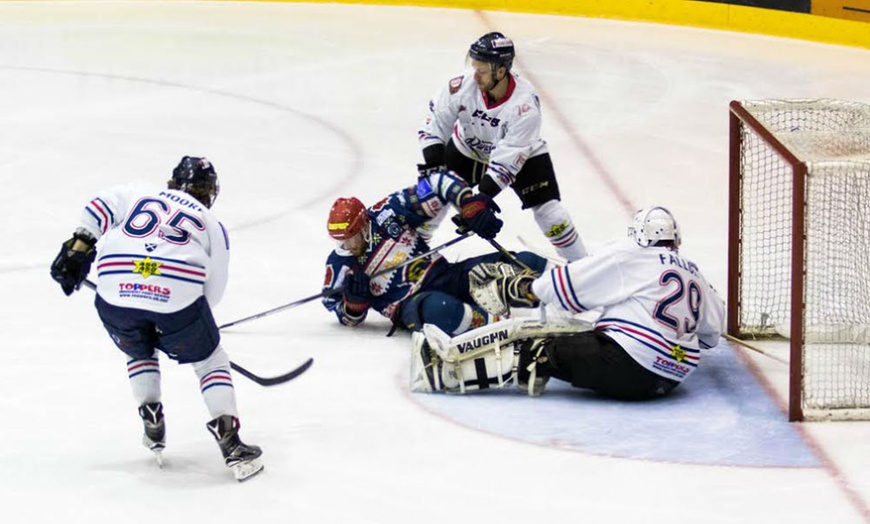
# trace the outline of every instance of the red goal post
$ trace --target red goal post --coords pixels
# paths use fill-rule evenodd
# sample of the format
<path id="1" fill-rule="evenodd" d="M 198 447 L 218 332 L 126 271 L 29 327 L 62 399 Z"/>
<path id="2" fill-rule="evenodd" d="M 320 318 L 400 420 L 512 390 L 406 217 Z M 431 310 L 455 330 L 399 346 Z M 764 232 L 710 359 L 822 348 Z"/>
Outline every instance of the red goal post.
<path id="1" fill-rule="evenodd" d="M 784 338 L 789 340 L 789 420 L 846 419 L 870 419 L 870 105 L 832 99 L 802 100 L 732 101 L 730 105 L 729 175 L 728 334 L 741 339 Z"/>

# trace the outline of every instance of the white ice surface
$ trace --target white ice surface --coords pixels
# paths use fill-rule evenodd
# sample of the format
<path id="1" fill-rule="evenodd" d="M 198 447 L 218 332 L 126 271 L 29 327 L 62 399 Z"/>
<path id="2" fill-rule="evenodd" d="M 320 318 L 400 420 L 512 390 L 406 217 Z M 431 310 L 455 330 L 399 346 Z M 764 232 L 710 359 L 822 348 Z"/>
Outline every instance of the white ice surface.
<path id="1" fill-rule="evenodd" d="M 102 330 L 87 289 L 67 299 L 48 276 L 48 266 L 94 190 L 129 180 L 163 181 L 183 154 L 208 156 L 219 169 L 222 191 L 215 210 L 230 230 L 233 252 L 229 290 L 215 313 L 220 324 L 318 293 L 330 244 L 323 227 L 330 203 L 338 196 L 357 196 L 369 203 L 413 181 L 420 156 L 415 135 L 430 95 L 462 70 L 467 44 L 482 33 L 498 28 L 514 38 L 520 53 L 516 65 L 537 83 L 544 103 L 544 126 L 565 201 L 590 248 L 624 232 L 630 211 L 652 201 L 670 207 L 682 223 L 685 255 L 696 261 L 720 291 L 726 290 L 727 104 L 732 99 L 827 97 L 868 101 L 869 52 L 790 40 L 636 23 L 456 10 L 233 2 L 64 2 L 0 2 L 0 197 L 3 358 L 0 364 L 0 497 L 4 522 L 301 522 L 310 523 L 577 522 L 870 522 L 870 424 L 785 424 L 782 409 L 787 377 L 785 366 L 770 358 L 722 344 L 669 403 L 615 405 L 558 386 L 539 400 L 508 392 L 488 396 L 422 397 L 408 392 L 409 336 L 384 337 L 389 323 L 376 317 L 358 330 L 343 328 L 315 302 L 226 331 L 223 342 L 233 360 L 263 375 L 279 374 L 313 355 L 316 364 L 304 377 L 283 386 L 264 389 L 236 375 L 244 439 L 264 447 L 265 474 L 238 486 L 204 427 L 207 417 L 192 369 L 162 361 L 168 440 L 163 471 L 139 442 L 141 426 L 129 393 L 123 358 Z M 508 193 L 498 197 L 507 222 L 501 243 L 518 249 L 517 235 L 542 242 L 531 218 Z M 488 245 L 471 239 L 445 252 L 452 258 L 488 251 Z M 685 448 L 698 460 L 674 463 L 667 457 Z M 434 241 L 448 240 L 453 232 L 445 226 Z"/>

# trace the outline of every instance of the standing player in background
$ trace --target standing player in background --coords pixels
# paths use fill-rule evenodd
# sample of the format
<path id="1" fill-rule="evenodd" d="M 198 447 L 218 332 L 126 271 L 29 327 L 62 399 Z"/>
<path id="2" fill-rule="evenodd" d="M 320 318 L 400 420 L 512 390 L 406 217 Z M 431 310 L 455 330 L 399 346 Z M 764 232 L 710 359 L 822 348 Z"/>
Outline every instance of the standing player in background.
<path id="1" fill-rule="evenodd" d="M 331 209 L 327 223 L 327 232 L 338 244 L 327 258 L 324 290 L 343 288 L 342 293 L 326 296 L 323 300 L 324 306 L 335 313 L 342 324 L 352 326 L 362 323 L 370 309 L 376 310 L 400 327 L 418 331 L 425 323 L 436 324 L 447 333 L 458 334 L 493 321 L 492 317 L 475 304 L 469 293 L 469 271 L 477 264 L 505 260 L 499 252 L 449 264 L 438 252 L 425 256 L 431 249 L 427 243 L 435 228 L 451 207 L 455 207 L 471 231 L 484 238 L 493 238 L 502 224 L 486 200 L 472 192 L 466 183 L 448 170 L 432 169 L 421 173 L 416 185 L 393 193 L 369 208 L 355 197 L 337 199 Z M 546 268 L 546 260 L 534 254 L 521 252 L 516 257 L 539 273 Z M 386 271 L 418 256 L 417 260 L 399 269 Z"/>
<path id="2" fill-rule="evenodd" d="M 540 102 L 534 87 L 529 81 L 511 71 L 515 52 L 513 42 L 501 33 L 491 31 L 471 44 L 468 54 L 471 69 L 462 76 L 454 77 L 429 103 L 429 113 L 418 135 L 426 166 L 432 167 L 443 165 L 457 173 L 483 196 L 493 198 L 509 185 L 522 202 L 522 209 L 532 209 L 536 223 L 559 254 L 570 262 L 586 256 L 586 250 L 571 218 L 560 201 L 560 193 L 553 166 L 545 141 L 540 137 L 541 121 Z"/>
<path id="3" fill-rule="evenodd" d="M 666 208 L 651 206 L 638 211 L 629 229 L 629 239 L 615 242 L 581 260 L 551 270 L 538 277 L 524 273 L 508 275 L 513 268 L 484 265 L 474 269 L 472 277 L 472 297 L 491 314 L 503 315 L 512 307 L 526 308 L 552 304 L 570 313 L 600 310 L 601 314 L 590 331 L 534 337 L 514 341 L 514 381 L 533 395 L 540 394 L 550 377 L 618 399 L 641 400 L 666 395 L 686 379 L 699 365 L 702 350 L 716 346 L 724 327 L 725 310 L 723 301 L 702 275 L 696 264 L 679 255 L 680 235 L 676 221 Z M 422 362 L 416 382 L 424 392 L 459 386 L 454 378 L 464 373 L 449 369 L 436 360 L 434 366 L 423 340 L 416 336 L 415 358 Z M 477 369 L 496 369 L 493 365 L 477 365 Z M 444 372 L 434 376 L 433 369 L 439 369 Z M 464 375 L 473 375 L 473 368 Z"/>
<path id="4" fill-rule="evenodd" d="M 84 281 L 96 256 L 96 243 L 102 238 L 101 254 L 97 261 L 98 281 L 95 305 L 106 330 L 119 349 L 126 354 L 128 375 L 144 426 L 143 444 L 156 453 L 160 465 L 165 444 L 165 423 L 163 411 L 158 350 L 180 363 L 190 363 L 199 379 L 201 393 L 212 418 L 206 426 L 217 441 L 225 461 L 240 482 L 262 471 L 261 448 L 242 443 L 238 433 L 240 426 L 228 356 L 220 344 L 220 334 L 211 312 L 224 294 L 228 274 L 229 244 L 226 231 L 210 210 L 219 192 L 218 176 L 207 159 L 185 156 L 174 170 L 167 189 L 133 186 L 115 187 L 102 192 L 88 203 L 73 237 L 64 243 L 51 268 L 51 274 L 69 297 Z"/>

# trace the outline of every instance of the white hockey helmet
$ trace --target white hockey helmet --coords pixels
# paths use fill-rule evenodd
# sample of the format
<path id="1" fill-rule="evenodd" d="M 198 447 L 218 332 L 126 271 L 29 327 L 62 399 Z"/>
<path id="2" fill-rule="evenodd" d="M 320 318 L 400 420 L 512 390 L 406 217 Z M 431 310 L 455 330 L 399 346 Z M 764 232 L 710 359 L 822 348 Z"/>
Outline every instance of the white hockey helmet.
<path id="1" fill-rule="evenodd" d="M 669 210 L 660 206 L 647 206 L 638 211 L 628 229 L 628 236 L 634 239 L 637 244 L 643 248 L 657 245 L 659 241 L 673 241 L 674 247 L 679 247 L 681 240 L 679 228 L 673 216 Z"/>

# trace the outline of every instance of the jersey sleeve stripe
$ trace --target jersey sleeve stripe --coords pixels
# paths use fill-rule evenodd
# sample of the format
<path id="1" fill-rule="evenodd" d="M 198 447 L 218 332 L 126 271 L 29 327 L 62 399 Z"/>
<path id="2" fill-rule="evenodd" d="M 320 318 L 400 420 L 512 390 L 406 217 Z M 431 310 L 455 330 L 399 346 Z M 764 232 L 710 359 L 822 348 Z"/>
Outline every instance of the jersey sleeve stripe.
<path id="1" fill-rule="evenodd" d="M 550 271 L 553 287 L 563 309 L 579 313 L 589 310 L 582 304 L 581 304 L 574 291 L 569 272 L 562 267 L 558 267 Z"/>
<path id="2" fill-rule="evenodd" d="M 105 234 L 112 222 L 114 215 L 109 207 L 101 199 L 97 198 L 89 203 L 86 208 L 89 214 L 91 214 L 97 222 L 97 224 L 103 234 Z"/>

